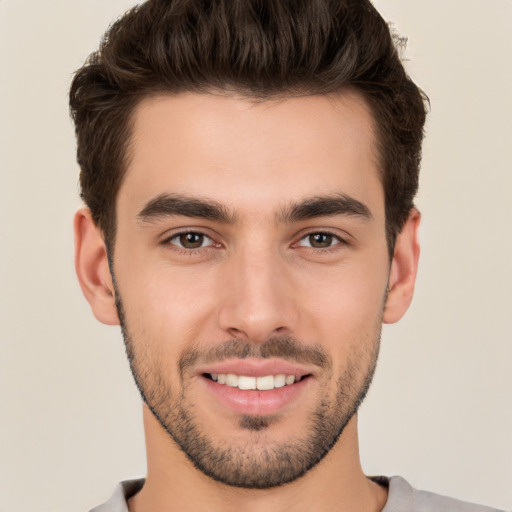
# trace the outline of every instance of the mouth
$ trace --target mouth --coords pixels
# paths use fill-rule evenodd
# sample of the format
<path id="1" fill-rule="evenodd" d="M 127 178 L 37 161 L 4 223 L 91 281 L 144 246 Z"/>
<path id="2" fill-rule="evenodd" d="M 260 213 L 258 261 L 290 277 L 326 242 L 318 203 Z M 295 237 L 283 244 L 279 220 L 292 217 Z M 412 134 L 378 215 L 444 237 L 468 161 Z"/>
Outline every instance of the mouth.
<path id="1" fill-rule="evenodd" d="M 225 386 L 237 388 L 241 390 L 252 390 L 267 391 L 293 385 L 311 376 L 311 374 L 300 375 L 282 374 L 258 376 L 239 375 L 231 373 L 204 373 L 203 376 L 204 377 Z"/>
<path id="2" fill-rule="evenodd" d="M 240 414 L 258 416 L 267 416 L 288 411 L 299 403 L 301 398 L 316 380 L 313 371 L 284 361 L 231 360 L 208 368 L 203 368 L 198 374 L 208 393 L 208 401 L 213 404 L 218 403 L 227 407 L 228 411 Z"/>

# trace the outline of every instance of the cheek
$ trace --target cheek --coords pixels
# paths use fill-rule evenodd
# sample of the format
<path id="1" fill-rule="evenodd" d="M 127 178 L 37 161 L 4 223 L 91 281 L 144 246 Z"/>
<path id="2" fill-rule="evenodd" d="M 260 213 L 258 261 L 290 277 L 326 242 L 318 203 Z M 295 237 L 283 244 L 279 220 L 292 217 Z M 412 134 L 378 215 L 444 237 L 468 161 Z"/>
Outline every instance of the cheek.
<path id="1" fill-rule="evenodd" d="M 218 287 L 213 276 L 207 273 L 169 267 L 164 264 L 158 264 L 156 268 L 143 270 L 142 264 L 137 272 L 132 272 L 129 278 L 119 276 L 118 283 L 127 320 L 132 333 L 137 333 L 153 345 L 160 345 L 160 350 L 174 352 L 184 348 L 192 340 L 198 340 L 200 330 L 205 328 L 211 316 L 211 312 L 215 305 L 215 292 Z"/>
<path id="2" fill-rule="evenodd" d="M 347 265 L 328 272 L 321 270 L 305 274 L 304 279 L 303 293 L 307 297 L 311 310 L 316 316 L 323 317 L 327 323 L 342 323 L 347 326 L 359 323 L 364 324 L 382 311 L 387 279 L 387 268 L 368 265 Z"/>
<path id="3" fill-rule="evenodd" d="M 346 367 L 347 361 L 357 353 L 357 358 L 367 358 L 366 354 L 371 354 L 379 338 L 382 320 L 382 314 L 387 277 L 387 269 L 369 266 L 347 266 L 322 277 L 318 275 L 307 280 L 298 301 L 307 306 L 303 311 L 303 318 L 307 318 L 304 338 L 323 345 L 331 352 L 336 371 L 343 371 Z"/>

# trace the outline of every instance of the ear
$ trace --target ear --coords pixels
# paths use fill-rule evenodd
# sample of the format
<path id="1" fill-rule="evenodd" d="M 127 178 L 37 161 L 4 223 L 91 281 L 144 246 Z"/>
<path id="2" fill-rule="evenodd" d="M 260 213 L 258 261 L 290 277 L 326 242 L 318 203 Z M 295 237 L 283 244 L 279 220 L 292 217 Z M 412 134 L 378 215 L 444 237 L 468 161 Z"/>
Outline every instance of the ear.
<path id="1" fill-rule="evenodd" d="M 90 305 L 93 313 L 100 322 L 110 325 L 119 325 L 119 320 L 115 303 L 115 293 L 112 278 L 109 267 L 106 247 L 101 230 L 95 224 L 89 209 L 85 208 L 80 210 L 75 214 L 74 221 L 75 251 L 75 268 L 82 291 Z"/>
<path id="2" fill-rule="evenodd" d="M 418 230 L 420 222 L 420 214 L 418 210 L 413 208 L 410 213 L 408 218 L 396 240 L 393 259 L 391 265 L 388 283 L 388 295 L 384 309 L 383 318 L 383 323 L 394 323 L 401 319 L 407 310 L 412 300 L 417 271 L 420 250 L 418 240 Z"/>

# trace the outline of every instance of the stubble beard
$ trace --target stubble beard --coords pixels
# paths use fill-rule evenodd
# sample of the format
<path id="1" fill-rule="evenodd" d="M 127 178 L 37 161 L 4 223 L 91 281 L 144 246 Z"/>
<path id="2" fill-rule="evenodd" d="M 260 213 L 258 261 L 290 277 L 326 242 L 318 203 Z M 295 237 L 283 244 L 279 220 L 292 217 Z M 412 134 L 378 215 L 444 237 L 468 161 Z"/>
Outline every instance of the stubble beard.
<path id="1" fill-rule="evenodd" d="M 275 421 L 275 417 L 241 415 L 239 429 L 246 432 L 251 441 L 240 445 L 229 443 L 227 447 L 216 443 L 194 415 L 194 403 L 190 400 L 185 368 L 198 354 L 194 351 L 184 353 L 180 359 L 181 388 L 177 394 L 170 389 L 163 370 L 154 356 L 140 348 L 148 346 L 142 339 L 136 342 L 129 331 L 120 297 L 116 292 L 116 303 L 130 367 L 136 384 L 142 398 L 162 427 L 198 470 L 215 480 L 230 486 L 252 489 L 265 489 L 289 483 L 303 476 L 326 456 L 338 440 L 349 421 L 357 411 L 369 389 L 376 367 L 380 343 L 380 322 L 371 347 L 352 356 L 343 372 L 336 380 L 336 390 L 333 397 L 327 393 L 319 400 L 306 420 L 306 433 L 300 439 L 276 444 L 262 441 L 263 437 Z M 304 345 L 289 337 L 275 337 L 258 346 L 239 340 L 230 340 L 217 349 L 217 354 L 223 353 L 227 357 L 261 357 L 280 356 L 290 360 L 290 352 L 296 355 Z M 332 381 L 332 363 L 321 347 L 303 349 L 301 360 L 324 360 L 326 373 Z"/>

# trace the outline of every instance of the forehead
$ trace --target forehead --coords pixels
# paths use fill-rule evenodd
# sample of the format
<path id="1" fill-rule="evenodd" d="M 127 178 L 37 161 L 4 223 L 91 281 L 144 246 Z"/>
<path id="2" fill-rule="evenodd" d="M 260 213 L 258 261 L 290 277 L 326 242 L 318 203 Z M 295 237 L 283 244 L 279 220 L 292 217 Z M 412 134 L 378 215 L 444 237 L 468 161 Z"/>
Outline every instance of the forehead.
<path id="1" fill-rule="evenodd" d="M 348 194 L 364 202 L 378 202 L 377 208 L 383 207 L 383 191 L 378 171 L 374 124 L 369 108 L 360 96 L 349 93 L 327 96 L 314 96 L 258 102 L 248 99 L 210 94 L 183 93 L 176 95 L 160 95 L 143 100 L 134 111 L 130 161 L 118 198 L 118 204 L 140 209 L 146 201 L 161 194 L 169 193 L 212 198 L 235 209 L 254 210 L 262 215 L 265 207 L 286 207 L 287 202 L 300 201 L 303 197 L 336 193 Z"/>

